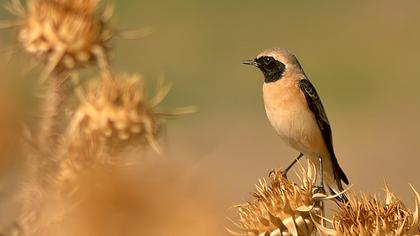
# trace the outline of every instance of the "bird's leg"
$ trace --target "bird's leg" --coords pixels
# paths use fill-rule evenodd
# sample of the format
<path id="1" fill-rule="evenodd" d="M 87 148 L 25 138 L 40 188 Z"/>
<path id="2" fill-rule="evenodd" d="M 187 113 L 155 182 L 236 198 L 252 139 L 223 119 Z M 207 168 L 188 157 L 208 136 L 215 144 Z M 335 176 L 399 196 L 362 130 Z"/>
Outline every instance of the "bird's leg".
<path id="1" fill-rule="evenodd" d="M 324 182 L 323 167 L 323 163 L 322 156 L 320 155 L 318 156 L 319 166 L 319 173 L 320 171 L 319 180 L 320 180 L 318 185 L 314 187 L 316 188 L 313 190 L 317 193 L 325 193 Z"/>
<path id="2" fill-rule="evenodd" d="M 283 176 L 284 177 L 287 179 L 287 174 L 289 171 L 297 162 L 298 161 L 303 157 L 303 153 L 300 153 L 298 157 L 293 160 L 293 161 L 288 167 L 281 171 L 281 173 Z"/>

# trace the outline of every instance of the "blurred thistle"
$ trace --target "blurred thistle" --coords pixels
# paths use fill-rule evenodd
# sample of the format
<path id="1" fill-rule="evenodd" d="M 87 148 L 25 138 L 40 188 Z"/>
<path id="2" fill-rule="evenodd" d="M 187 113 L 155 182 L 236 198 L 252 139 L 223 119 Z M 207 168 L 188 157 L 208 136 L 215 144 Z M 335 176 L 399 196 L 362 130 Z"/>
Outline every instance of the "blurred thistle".
<path id="1" fill-rule="evenodd" d="M 160 149 L 157 141 L 161 128 L 160 120 L 165 114 L 178 115 L 182 114 L 176 112 L 162 113 L 155 111 L 156 107 L 169 91 L 169 86 L 162 86 L 155 96 L 149 100 L 145 98 L 144 84 L 141 77 L 134 75 L 128 75 L 93 80 L 87 90 L 80 98 L 80 104 L 75 110 L 65 133 L 61 136 L 57 147 L 49 164 L 42 164 L 41 169 L 35 183 L 29 183 L 24 198 L 25 203 L 18 224 L 27 235 L 41 235 L 45 227 L 49 227 L 66 218 L 66 214 L 72 209 L 66 205 L 73 205 L 68 200 L 83 194 L 81 187 L 85 177 L 99 168 L 105 171 L 111 171 L 121 168 L 125 168 L 139 164 L 139 160 L 151 146 L 159 153 Z M 128 155 L 127 148 L 135 148 L 135 155 Z M 52 213 L 48 209 L 54 209 Z"/>
<path id="2" fill-rule="evenodd" d="M 210 202 L 212 194 L 208 191 L 206 180 L 186 180 L 182 178 L 182 170 L 166 164 L 155 164 L 149 165 L 143 164 L 127 167 L 109 168 L 109 166 L 97 166 L 89 171 L 80 173 L 73 183 L 78 189 L 72 195 L 55 198 L 51 196 L 46 196 L 47 203 L 42 210 L 42 216 L 39 220 L 39 229 L 31 235 L 79 235 L 83 236 L 132 235 L 197 235 L 208 236 L 221 235 L 219 227 L 220 223 L 217 210 Z"/>
<path id="3" fill-rule="evenodd" d="M 150 99 L 146 99 L 145 95 L 143 79 L 135 74 L 95 80 L 81 98 L 81 103 L 72 116 L 67 132 L 58 151 L 58 160 L 61 161 L 58 179 L 59 184 L 70 179 L 81 170 L 99 164 L 126 165 L 133 161 L 120 159 L 118 154 L 130 147 L 135 148 L 136 152 L 145 152 L 150 147 L 158 153 L 162 152 L 158 140 L 162 126 L 161 121 L 165 116 L 179 116 L 193 110 L 173 111 L 164 113 L 158 112 L 156 108 L 169 92 L 170 87 L 160 84 L 156 95 Z"/>
<path id="4" fill-rule="evenodd" d="M 116 148 L 121 145 L 132 143 L 140 144 L 147 142 L 153 147 L 158 150 L 156 139 L 158 135 L 160 126 L 158 119 L 145 99 L 143 80 L 138 76 L 120 76 L 116 78 L 107 78 L 97 81 L 92 87 L 88 89 L 87 93 L 79 107 L 76 111 L 70 128 L 72 132 L 81 132 L 87 136 L 96 137 L 104 141 L 106 146 L 112 148 Z"/>
<path id="5" fill-rule="evenodd" d="M 420 221 L 419 223 L 420 213 L 419 209 L 420 203 L 420 196 L 413 187 L 415 195 L 415 210 L 414 212 L 406 207 L 399 198 L 386 187 L 385 188 L 386 195 L 385 202 L 381 202 L 377 196 L 368 196 L 364 194 L 358 195 L 352 194 L 348 194 L 349 202 L 346 204 L 338 203 L 339 208 L 332 218 L 333 229 L 329 229 L 324 227 L 320 227 L 320 232 L 325 235 L 420 235 Z"/>
<path id="6" fill-rule="evenodd" d="M 3 23 L 0 27 L 17 27 L 17 40 L 25 52 L 45 63 L 40 80 L 44 83 L 48 78 L 52 78 L 45 85 L 45 91 L 40 108 L 41 112 L 38 130 L 34 136 L 33 142 L 37 144 L 42 151 L 53 153 L 59 137 L 62 133 L 63 126 L 61 121 L 65 119 L 63 109 L 67 96 L 62 89 L 61 83 L 68 78 L 69 74 L 77 74 L 75 70 L 93 63 L 98 63 L 103 73 L 110 74 L 110 68 L 108 60 L 108 54 L 109 42 L 113 35 L 108 23 L 113 13 L 112 7 L 106 7 L 100 17 L 97 13 L 99 0 L 28 0 L 25 6 L 18 0 L 10 0 L 6 5 L 7 9 L 19 18 L 13 22 Z"/>
<path id="7" fill-rule="evenodd" d="M 146 144 L 152 147 L 156 152 L 160 153 L 160 149 L 157 140 L 161 126 L 160 119 L 167 117 L 175 117 L 194 112 L 194 108 L 190 108 L 176 109 L 171 111 L 165 112 L 158 111 L 156 108 L 163 100 L 170 91 L 170 87 L 160 82 L 156 94 L 150 99 L 146 99 L 143 79 L 139 76 L 135 75 L 120 75 L 122 76 L 106 77 L 95 81 L 86 94 L 81 97 L 81 103 L 76 110 L 71 122 L 69 129 L 72 134 L 81 133 L 89 137 L 94 137 L 100 139 L 111 150 L 119 150 L 120 147 L 124 147 L 132 144 L 137 145 Z"/>
<path id="8" fill-rule="evenodd" d="M 11 216 L 12 222 L 0 219 L 0 235 L 17 235 L 59 235 L 81 235 L 72 231 L 75 221 L 82 235 L 104 235 L 104 231 L 112 235 L 121 234 L 117 230 L 140 232 L 151 232 L 157 235 L 170 235 L 174 230 L 183 231 L 178 228 L 177 220 L 184 220 L 193 227 L 181 235 L 214 235 L 208 226 L 210 220 L 198 211 L 204 206 L 197 201 L 192 204 L 191 194 L 185 193 L 174 187 L 172 178 L 157 184 L 161 186 L 171 181 L 170 190 L 172 198 L 179 191 L 179 198 L 170 201 L 174 208 L 161 207 L 161 203 L 168 200 L 161 189 L 137 182 L 144 178 L 149 181 L 146 175 L 136 179 L 121 177 L 130 168 L 137 164 L 132 162 L 134 158 L 138 159 L 151 147 L 157 152 L 161 152 L 158 141 L 162 128 L 162 118 L 174 117 L 195 111 L 190 108 L 168 111 L 159 111 L 157 107 L 169 93 L 170 87 L 159 82 L 158 92 L 150 99 L 146 99 L 143 81 L 139 76 L 117 76 L 112 74 L 109 62 L 109 42 L 114 35 L 114 30 L 108 25 L 114 10 L 109 6 L 104 9 L 101 15 L 97 14 L 99 0 L 28 0 L 24 6 L 17 0 L 11 0 L 6 7 L 20 19 L 13 22 L 0 22 L 0 28 L 17 27 L 18 42 L 25 52 L 45 63 L 41 83 L 47 78 L 51 78 L 41 85 L 44 89 L 38 110 L 39 120 L 34 120 L 34 126 L 24 131 L 18 119 L 10 119 L 19 123 L 18 129 L 6 133 L 15 133 L 19 139 L 12 139 L 0 132 L 0 147 L 12 147 L 8 141 L 20 144 L 20 137 L 26 141 L 23 146 L 26 166 L 17 196 L 13 198 L 20 203 L 14 210 L 18 212 Z M 79 74 L 77 70 L 91 64 L 98 64 L 100 69 L 100 79 L 95 79 L 85 92 L 79 82 Z M 74 79 L 76 93 L 80 101 L 76 108 L 67 106 L 71 94 L 61 85 L 69 78 Z M 145 30 L 117 32 L 123 37 L 135 39 L 149 33 Z M 155 208 L 147 212 L 159 212 L 153 220 L 149 220 L 150 216 L 142 211 L 149 206 L 151 202 Z M 135 155 L 128 155 L 127 148 L 135 148 Z M 160 225 L 151 226 L 150 222 L 157 221 L 162 218 Z M 142 227 L 138 227 L 138 217 L 143 220 Z M 199 223 L 193 221 L 204 216 L 204 220 Z M 169 218 L 173 219 L 165 231 L 164 226 L 168 223 Z M 95 214 L 102 211 L 100 220 Z M 0 128 L 3 128 L 3 123 L 0 116 Z M 6 122 L 5 127 L 13 127 Z M 146 235 L 146 233 L 138 233 L 134 235 Z M 154 196 L 148 196 L 154 191 Z M 115 202 L 122 203 L 121 207 Z"/>
<path id="9" fill-rule="evenodd" d="M 18 40 L 25 51 L 39 59 L 44 60 L 46 64 L 44 75 L 46 77 L 52 72 L 60 72 L 75 69 L 97 61 L 103 70 L 109 70 L 108 65 L 108 44 L 113 35 L 111 28 L 108 25 L 113 12 L 111 7 L 107 7 L 103 12 L 102 16 L 97 16 L 96 11 L 99 0 L 27 0 L 26 8 L 17 0 L 12 0 L 6 7 L 9 11 L 21 18 L 8 26 L 18 26 Z"/>
<path id="10" fill-rule="evenodd" d="M 320 221 L 319 216 L 323 214 L 323 206 L 321 201 L 327 197 L 319 193 L 314 193 L 315 173 L 315 168 L 309 164 L 307 170 L 302 169 L 301 174 L 298 176 L 300 180 L 300 184 L 298 185 L 285 178 L 279 171 L 275 171 L 270 174 L 268 183 L 265 179 L 261 179 L 256 187 L 257 192 L 253 193 L 254 200 L 237 207 L 239 219 L 235 226 L 239 229 L 235 231 L 229 230 L 233 235 L 265 236 L 290 235 L 296 236 L 299 235 L 311 235 L 315 228 L 314 220 Z"/>

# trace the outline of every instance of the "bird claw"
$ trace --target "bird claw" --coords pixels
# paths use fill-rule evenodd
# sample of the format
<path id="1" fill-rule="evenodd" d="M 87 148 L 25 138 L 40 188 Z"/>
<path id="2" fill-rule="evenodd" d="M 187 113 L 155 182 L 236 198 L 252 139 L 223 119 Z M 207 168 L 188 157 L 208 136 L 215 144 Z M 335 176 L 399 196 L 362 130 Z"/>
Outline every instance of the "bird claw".
<path id="1" fill-rule="evenodd" d="M 269 173 L 268 175 L 269 177 L 274 176 L 276 175 L 277 171 L 278 170 L 272 169 Z"/>
<path id="2" fill-rule="evenodd" d="M 279 172 L 280 174 L 280 175 L 286 179 L 287 179 L 287 172 L 289 172 L 285 169 L 286 170 L 279 170 L 281 171 L 274 169 L 273 169 L 269 172 L 268 176 L 270 177 L 274 176 L 274 177 L 278 175 Z"/>
<path id="3" fill-rule="evenodd" d="M 283 178 L 288 179 L 287 174 L 288 174 L 288 170 L 286 169 L 282 170 L 280 172 Z"/>
<path id="4" fill-rule="evenodd" d="M 326 192 L 323 184 L 320 185 L 318 185 L 314 186 L 313 190 L 313 194 L 318 194 L 316 193 L 323 194 L 324 194 L 325 196 Z"/>

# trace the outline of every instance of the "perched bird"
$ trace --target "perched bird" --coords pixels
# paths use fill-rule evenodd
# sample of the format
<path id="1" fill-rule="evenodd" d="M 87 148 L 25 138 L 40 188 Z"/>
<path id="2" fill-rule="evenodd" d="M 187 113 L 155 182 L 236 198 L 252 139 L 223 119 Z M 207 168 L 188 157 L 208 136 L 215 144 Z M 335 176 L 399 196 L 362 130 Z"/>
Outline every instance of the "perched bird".
<path id="1" fill-rule="evenodd" d="M 246 60 L 241 63 L 258 67 L 264 75 L 263 94 L 265 109 L 269 120 L 271 124 L 281 138 L 292 147 L 301 153 L 285 171 L 285 174 L 303 155 L 316 165 L 319 175 L 319 187 L 332 194 L 338 193 L 343 190 L 342 181 L 346 184 L 350 183 L 344 172 L 340 167 L 334 152 L 331 128 L 325 110 L 317 93 L 314 87 L 306 75 L 296 57 L 288 51 L 283 49 L 273 48 L 262 52 L 253 60 Z"/>

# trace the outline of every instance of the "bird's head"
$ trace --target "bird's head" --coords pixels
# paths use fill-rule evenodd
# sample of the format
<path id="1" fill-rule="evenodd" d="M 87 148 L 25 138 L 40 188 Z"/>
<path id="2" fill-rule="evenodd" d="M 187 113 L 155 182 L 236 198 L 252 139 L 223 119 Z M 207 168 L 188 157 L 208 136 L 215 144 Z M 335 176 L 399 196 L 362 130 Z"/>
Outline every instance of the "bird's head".
<path id="1" fill-rule="evenodd" d="M 300 65 L 297 59 L 293 54 L 288 51 L 284 49 L 274 48 L 273 48 L 262 51 L 256 58 L 252 60 L 248 60 L 242 61 L 242 64 L 255 66 L 259 68 L 262 72 L 265 78 L 265 83 L 273 82 L 277 81 L 284 77 L 288 72 L 298 72 L 303 73 Z"/>

